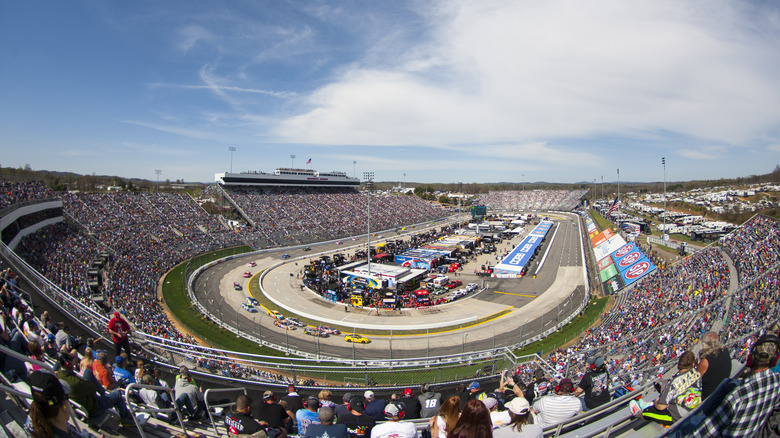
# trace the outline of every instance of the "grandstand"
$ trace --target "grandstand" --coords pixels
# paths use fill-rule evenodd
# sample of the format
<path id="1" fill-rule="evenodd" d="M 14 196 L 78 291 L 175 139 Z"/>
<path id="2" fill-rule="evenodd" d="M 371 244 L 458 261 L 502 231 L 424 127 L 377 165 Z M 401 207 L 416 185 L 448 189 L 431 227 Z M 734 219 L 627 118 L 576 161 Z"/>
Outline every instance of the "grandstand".
<path id="1" fill-rule="evenodd" d="M 63 213 L 69 223 L 47 227 L 25 238 L 13 252 L 3 244 L 3 254 L 16 272 L 41 293 L 49 297 L 96 333 L 102 333 L 106 316 L 90 302 L 86 270 L 90 260 L 103 251 L 111 253 L 116 261 L 103 287 L 115 305 L 136 325 L 151 359 L 171 369 L 183 361 L 197 365 L 204 377 L 216 367 L 231 381 L 224 386 L 242 385 L 276 389 L 290 381 L 300 367 L 265 374 L 259 370 L 277 366 L 259 359 L 228 360 L 228 353 L 195 346 L 171 326 L 156 301 L 156 282 L 173 265 L 205 251 L 246 242 L 281 245 L 332 239 L 364 230 L 354 212 L 365 210 L 365 195 L 334 189 L 328 193 L 286 189 L 276 192 L 230 188 L 224 192 L 254 226 L 249 232 L 237 233 L 210 216 L 186 196 L 159 194 L 70 194 L 63 196 Z M 588 356 L 605 355 L 616 386 L 631 385 L 639 391 L 649 388 L 661 369 L 670 370 L 681 352 L 695 347 L 704 331 L 718 330 L 732 357 L 743 361 L 752 344 L 780 315 L 780 223 L 770 218 L 756 216 L 718 243 L 646 277 L 618 295 L 616 304 L 600 325 L 587 332 L 577 343 L 552 353 L 549 358 L 516 357 L 509 352 L 483 352 L 437 359 L 435 367 L 452 370 L 452 378 L 441 384 L 442 392 L 451 392 L 454 384 L 472 379 L 454 371 L 463 363 L 481 360 L 487 366 L 484 384 L 495 384 L 497 370 L 511 367 L 526 382 L 535 369 L 542 367 L 550 376 L 577 378 L 583 373 Z M 593 436 L 620 427 L 625 435 L 638 428 L 650 437 L 665 432 L 626 417 L 626 402 L 637 393 L 631 393 L 594 413 L 584 414 L 560 426 L 544 431 L 547 436 L 571 433 L 582 437 L 586 428 Z M 402 225 L 390 221 L 407 208 L 419 219 L 436 217 L 433 211 L 403 197 L 371 200 L 371 208 L 387 216 L 386 229 Z M 544 201 L 539 193 L 527 197 L 495 195 L 484 204 L 524 209 L 561 208 L 576 202 L 563 195 Z M 7 211 L 17 206 L 54 197 L 42 186 L 26 185 L 17 192 L 10 186 L 3 190 L 15 195 L 4 200 Z M 388 368 L 418 367 L 422 364 L 376 364 L 377 372 L 386 372 Z M 592 414 L 607 415 L 600 420 L 581 425 Z M 321 219 L 323 214 L 339 223 L 332 227 Z M 375 388 L 378 394 L 394 392 L 394 388 Z M 172 435 L 187 427 L 183 424 L 167 431 Z M 10 289 L 19 288 L 6 277 Z M 209 435 L 225 434 L 216 428 Z M 10 381 L 2 389 L 10 394 Z M 316 370 L 311 363 L 305 369 Z"/>

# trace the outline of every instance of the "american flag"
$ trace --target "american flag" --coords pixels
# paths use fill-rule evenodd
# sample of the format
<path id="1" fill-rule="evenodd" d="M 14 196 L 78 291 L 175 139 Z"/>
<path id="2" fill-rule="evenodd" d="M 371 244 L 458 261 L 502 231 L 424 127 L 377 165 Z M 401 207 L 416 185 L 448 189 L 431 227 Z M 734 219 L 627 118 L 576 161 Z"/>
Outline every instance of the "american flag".
<path id="1" fill-rule="evenodd" d="M 306 163 L 306 165 L 310 164 L 311 162 L 311 158 L 309 158 Z"/>
<path id="2" fill-rule="evenodd" d="M 613 211 L 617 209 L 619 204 L 618 197 L 616 197 L 613 202 L 608 211 L 607 216 L 610 216 L 613 212 Z"/>

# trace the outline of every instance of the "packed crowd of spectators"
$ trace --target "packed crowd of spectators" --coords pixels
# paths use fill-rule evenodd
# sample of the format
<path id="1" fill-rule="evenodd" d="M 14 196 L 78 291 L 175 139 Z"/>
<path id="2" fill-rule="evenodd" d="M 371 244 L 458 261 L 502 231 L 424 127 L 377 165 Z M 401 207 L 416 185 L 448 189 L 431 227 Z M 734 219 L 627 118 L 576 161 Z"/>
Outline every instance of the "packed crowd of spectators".
<path id="1" fill-rule="evenodd" d="M 40 182 L 36 181 L 32 182 L 22 182 L 0 181 L 0 210 L 12 205 L 20 204 L 30 201 L 38 201 L 48 199 L 52 199 L 57 197 L 53 191 Z"/>
<path id="2" fill-rule="evenodd" d="M 762 275 L 769 269 L 780 262 L 780 230 L 776 220 L 763 216 L 755 216 L 754 218 L 732 233 L 724 237 L 721 244 L 724 249 L 731 254 L 738 271 L 740 284 L 743 285 Z"/>
<path id="3" fill-rule="evenodd" d="M 581 198 L 588 190 L 525 190 L 521 191 L 492 191 L 479 197 L 479 204 L 485 206 L 490 210 L 517 210 L 521 211 L 536 210 L 558 210 L 569 211 L 574 209 L 579 203 Z"/>
<path id="4" fill-rule="evenodd" d="M 370 201 L 371 230 L 386 230 L 445 217 L 447 212 L 415 196 L 404 196 L 372 194 L 369 202 L 369 196 L 351 189 L 326 188 L 322 189 L 304 188 L 246 188 L 224 187 L 223 191 L 254 226 L 252 231 L 254 235 L 246 238 L 267 242 L 267 246 L 275 247 L 338 239 L 365 233 L 367 229 L 367 215 Z"/>
<path id="5" fill-rule="evenodd" d="M 618 298 L 618 303 L 600 325 L 589 331 L 574 345 L 554 352 L 549 359 L 559 376 L 582 376 L 589 357 L 598 354 L 605 356 L 614 381 L 641 383 L 653 377 L 693 346 L 715 321 L 723 318 L 725 339 L 735 357 L 743 356 L 761 329 L 779 314 L 780 284 L 777 264 L 780 259 L 780 224 L 772 219 L 757 216 L 723 240 L 721 246 L 735 263 L 741 286 L 757 280 L 733 296 L 728 295 L 729 281 L 728 265 L 718 247 L 710 247 L 645 277 Z M 98 252 L 109 251 L 116 257 L 105 288 L 118 308 L 142 331 L 175 340 L 190 341 L 172 327 L 156 299 L 156 280 L 177 262 L 222 244 L 214 235 L 223 235 L 225 242 L 235 243 L 234 234 L 209 218 L 190 198 L 173 195 L 127 195 L 70 194 L 65 196 L 65 211 L 79 226 L 61 224 L 46 228 L 24 239 L 16 251 L 50 279 L 83 302 L 87 303 L 86 270 L 90 261 Z M 288 378 L 219 359 L 205 359 L 198 365 L 228 376 L 287 382 Z M 278 214 L 280 223 L 297 213 L 306 217 L 303 206 L 284 211 L 284 205 L 300 204 L 303 194 L 288 193 L 277 199 L 278 205 L 258 212 Z M 536 366 L 524 365 L 518 371 L 523 380 L 530 381 Z M 322 195 L 315 204 L 327 209 L 331 202 Z M 334 197 L 344 203 L 352 195 L 341 192 Z M 357 195 L 352 211 L 362 211 L 358 200 L 366 195 Z M 336 228 L 332 236 L 351 228 Z M 310 238 L 323 238 L 311 231 Z M 374 203 L 383 198 L 372 199 L 372 213 Z"/>

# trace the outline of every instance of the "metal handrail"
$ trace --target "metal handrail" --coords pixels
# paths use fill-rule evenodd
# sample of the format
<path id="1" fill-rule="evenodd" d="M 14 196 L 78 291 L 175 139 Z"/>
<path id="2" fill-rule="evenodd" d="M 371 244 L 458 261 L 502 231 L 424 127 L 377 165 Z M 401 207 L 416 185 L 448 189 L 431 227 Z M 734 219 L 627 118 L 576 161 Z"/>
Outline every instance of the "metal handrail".
<path id="1" fill-rule="evenodd" d="M 143 438 L 147 437 L 140 422 L 135 414 L 136 412 L 143 413 L 168 413 L 175 412 L 180 425 L 184 434 L 186 435 L 186 428 L 181 413 L 177 408 L 175 402 L 174 390 L 169 387 L 158 385 L 149 385 L 136 383 L 132 383 L 126 387 L 124 394 L 127 407 L 130 412 L 138 430 Z M 151 389 L 157 391 L 163 391 L 169 394 L 172 404 L 171 408 L 148 407 L 144 408 L 132 403 L 129 396 L 135 389 Z"/>
<path id="2" fill-rule="evenodd" d="M 211 409 L 213 407 L 228 407 L 234 404 L 233 402 L 223 403 L 218 403 L 213 405 L 209 403 L 209 395 L 214 394 L 238 392 L 242 393 L 243 395 L 247 395 L 247 391 L 246 388 L 217 388 L 215 389 L 207 389 L 204 394 L 204 400 L 207 412 L 214 431 L 217 436 L 221 436 L 220 435 L 217 429 L 217 426 L 214 420 Z"/>

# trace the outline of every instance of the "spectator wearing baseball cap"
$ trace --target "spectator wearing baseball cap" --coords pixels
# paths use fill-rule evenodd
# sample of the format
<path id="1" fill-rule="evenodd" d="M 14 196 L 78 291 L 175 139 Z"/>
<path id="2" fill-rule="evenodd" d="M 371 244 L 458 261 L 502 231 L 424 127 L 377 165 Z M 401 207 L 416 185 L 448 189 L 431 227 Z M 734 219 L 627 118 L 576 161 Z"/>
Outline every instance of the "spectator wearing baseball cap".
<path id="1" fill-rule="evenodd" d="M 420 404 L 420 418 L 431 418 L 438 414 L 441 403 L 441 394 L 432 390 L 432 386 L 426 383 L 421 386 L 422 395 L 418 396 L 418 400 Z"/>
<path id="2" fill-rule="evenodd" d="M 582 406 L 578 398 L 573 396 L 574 389 L 574 385 L 570 379 L 566 378 L 560 381 L 553 394 L 542 397 L 533 404 L 533 410 L 538 413 L 537 417 L 539 424 L 543 429 L 547 427 L 559 424 L 583 411 Z"/>
<path id="3" fill-rule="evenodd" d="M 66 391 L 57 377 L 45 371 L 35 371 L 30 375 L 29 382 L 33 401 L 30 406 L 29 414 L 32 431 L 31 435 L 35 437 L 70 436 L 75 437 L 79 436 L 75 430 L 71 431 L 68 421 L 69 417 L 69 410 Z"/>
<path id="4" fill-rule="evenodd" d="M 536 422 L 529 403 L 524 397 L 516 397 L 509 402 L 505 404 L 510 418 L 509 424 L 494 430 L 493 435 L 494 438 L 542 438 L 543 434 L 543 428 Z"/>
<path id="5" fill-rule="evenodd" d="M 286 429 L 287 424 L 291 420 L 287 412 L 283 406 L 277 402 L 277 397 L 272 391 L 268 390 L 262 394 L 262 403 L 257 407 L 254 416 L 261 424 L 273 429 L 274 431 L 267 431 L 269 437 L 274 434 L 278 435 L 282 433 L 281 431 Z"/>
<path id="6" fill-rule="evenodd" d="M 584 412 L 610 402 L 611 396 L 609 389 L 610 379 L 609 373 L 603 357 L 601 355 L 588 359 L 589 369 L 582 378 L 575 391 L 575 398 L 584 392 L 585 395 L 581 402 L 583 406 Z"/>
<path id="7" fill-rule="evenodd" d="M 481 400 L 484 396 L 484 392 L 480 391 L 480 383 L 477 381 L 473 381 L 467 388 L 469 393 L 468 396 L 469 400 Z"/>
<path id="8" fill-rule="evenodd" d="M 384 415 L 387 421 L 377 425 L 372 429 L 370 437 L 373 438 L 418 438 L 418 433 L 414 424 L 406 421 L 401 421 L 405 416 L 404 410 L 403 406 L 396 402 L 391 402 L 386 405 L 384 409 Z"/>
<path id="9" fill-rule="evenodd" d="M 419 399 L 415 396 L 411 388 L 407 388 L 403 390 L 403 395 L 400 401 L 404 404 L 405 418 L 408 419 L 416 419 L 420 418 L 420 413 L 421 407 Z"/>
<path id="10" fill-rule="evenodd" d="M 336 421 L 344 415 L 349 414 L 351 410 L 350 409 L 349 401 L 353 396 L 351 392 L 347 392 L 342 395 L 342 404 L 337 404 L 334 408 L 334 414 L 336 418 Z"/>
<path id="11" fill-rule="evenodd" d="M 120 387 L 125 387 L 132 383 L 137 383 L 132 373 L 125 368 L 127 361 L 126 355 L 127 354 L 123 353 L 115 357 L 114 362 L 113 374 L 115 380 Z"/>
<path id="12" fill-rule="evenodd" d="M 349 414 L 338 417 L 337 423 L 346 425 L 351 438 L 367 438 L 371 436 L 371 432 L 376 423 L 374 418 L 363 413 L 364 409 L 364 403 L 362 398 L 358 396 L 354 396 L 349 401 L 349 405 L 351 410 Z"/>
<path id="13" fill-rule="evenodd" d="M 295 386 L 291 384 L 287 388 L 287 393 L 281 400 L 286 402 L 288 410 L 292 412 L 294 416 L 299 409 L 303 409 L 303 401 L 302 397 L 298 394 Z"/>
<path id="14" fill-rule="evenodd" d="M 384 409 L 386 405 L 386 401 L 383 399 L 376 398 L 374 392 L 370 390 L 364 391 L 364 397 L 366 401 L 365 408 L 364 410 L 365 414 L 371 416 L 376 421 L 380 421 L 384 420 Z"/>

